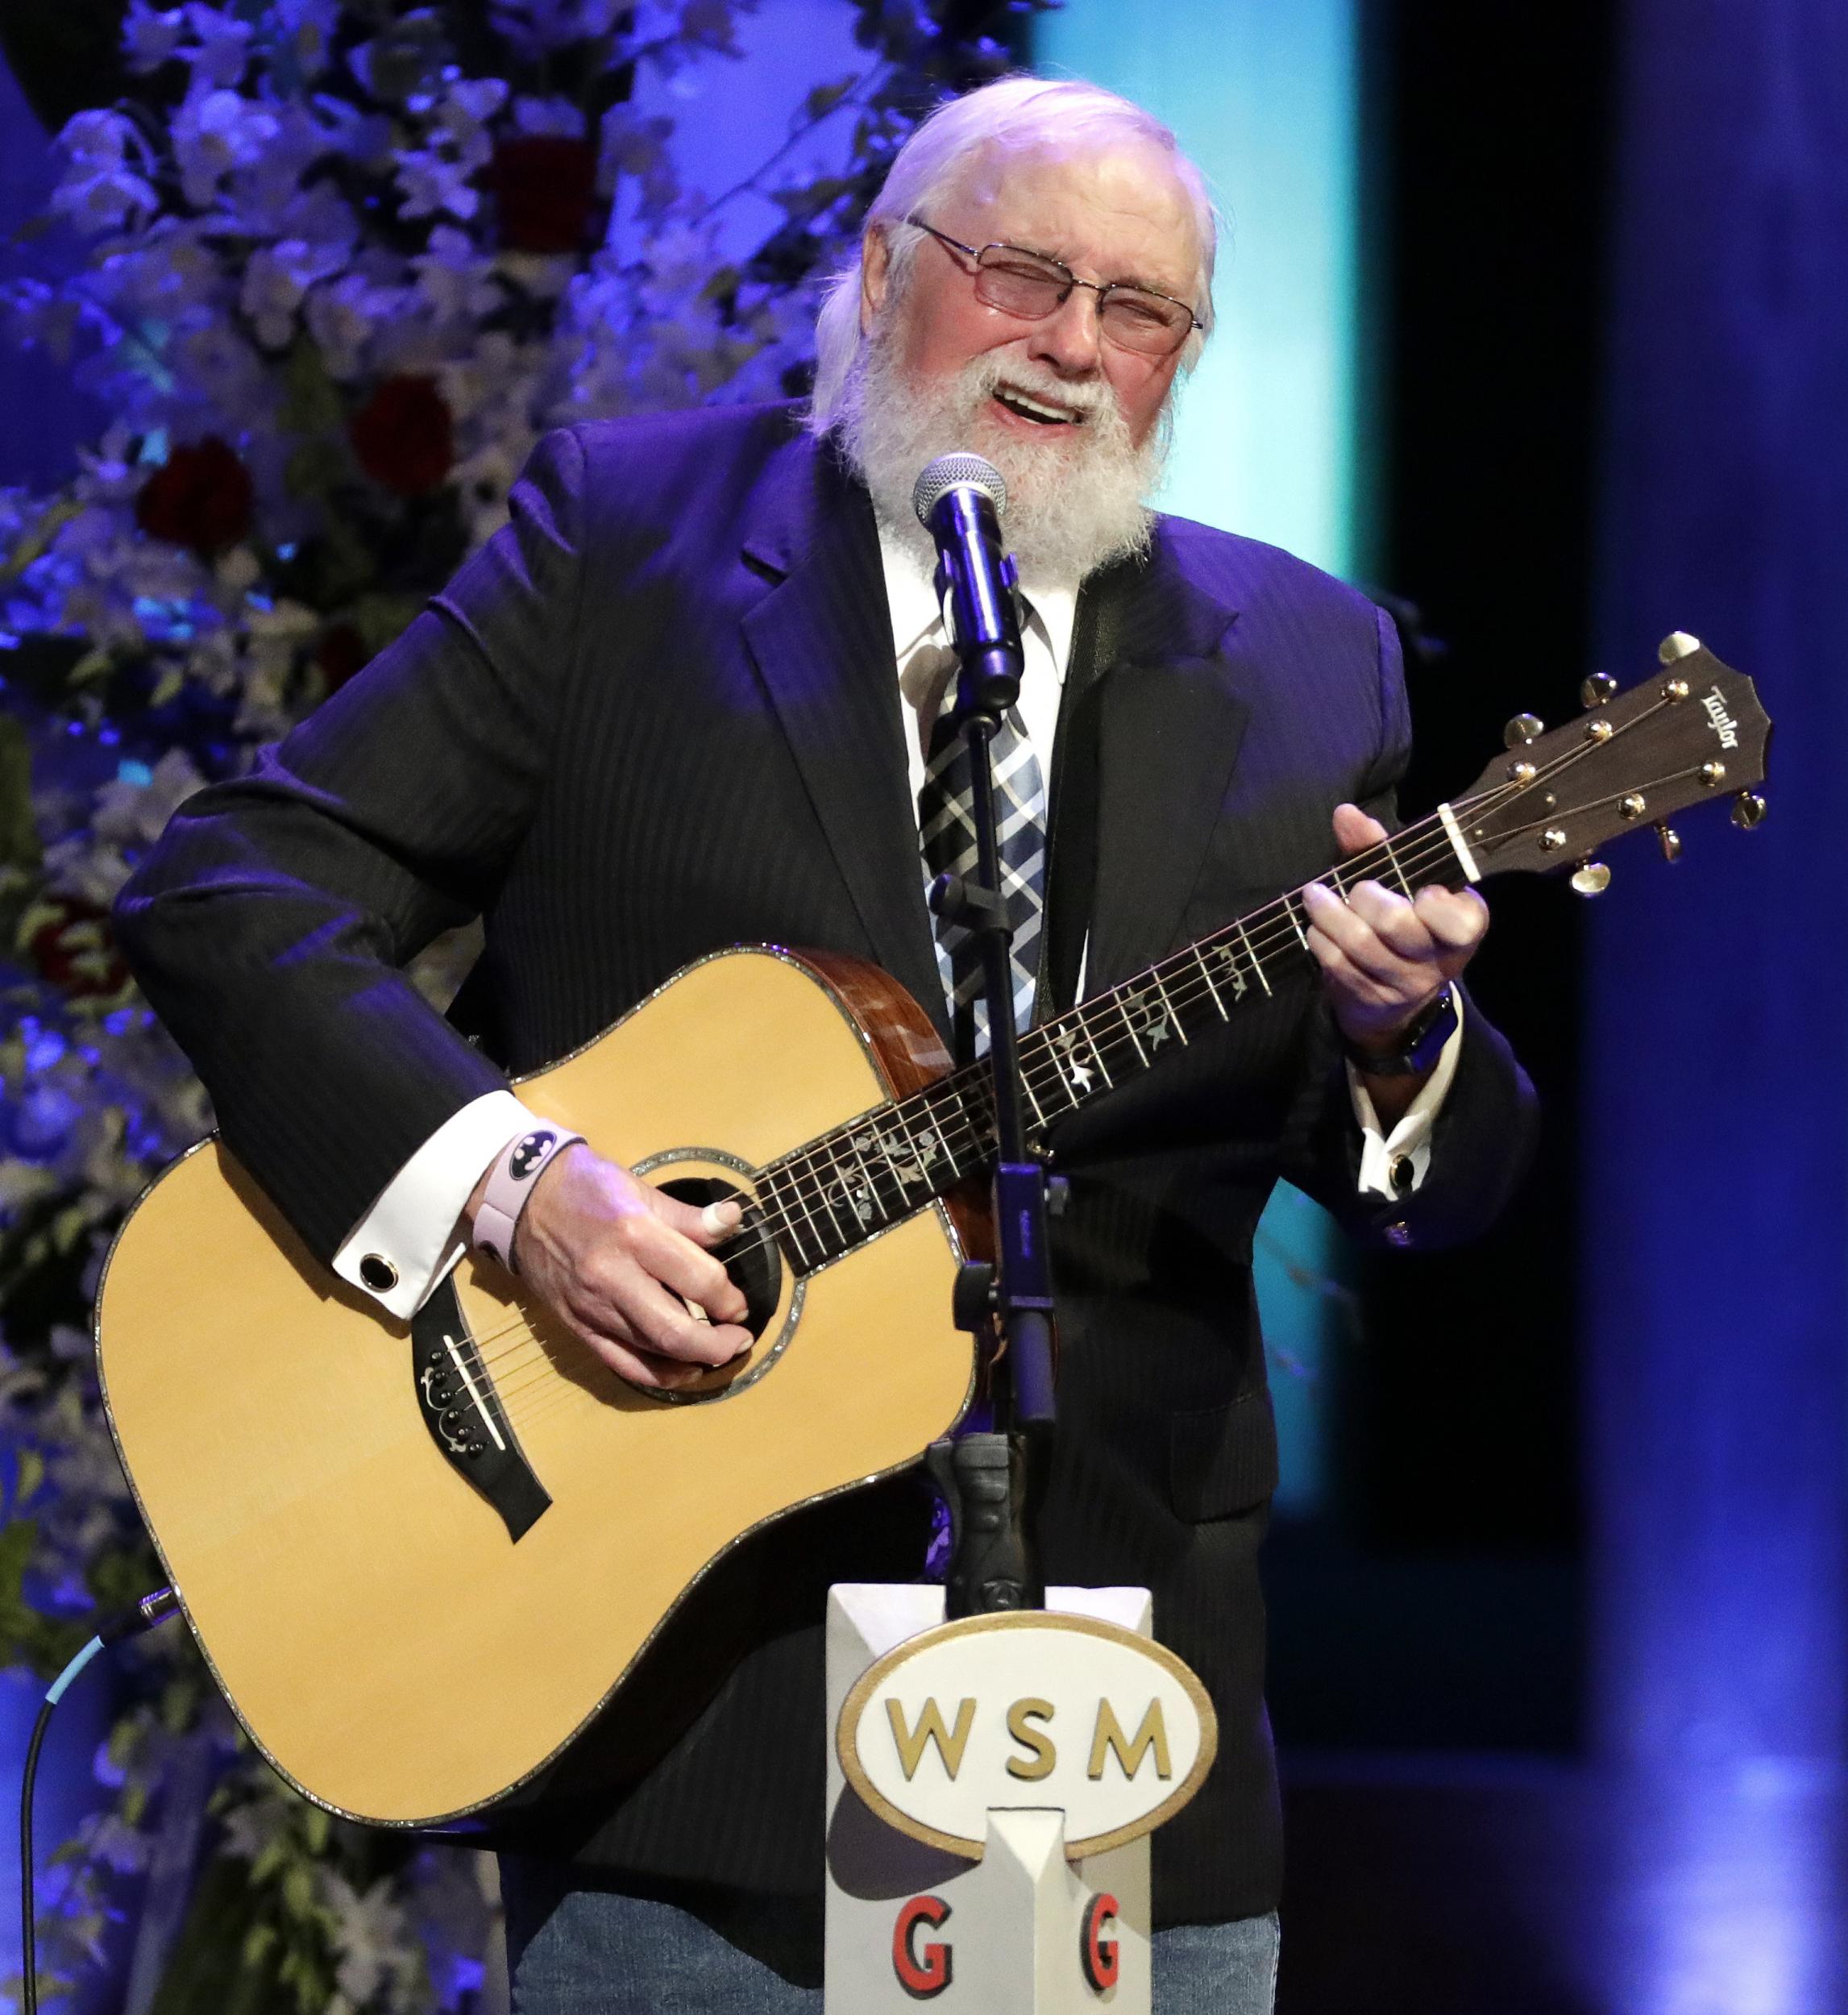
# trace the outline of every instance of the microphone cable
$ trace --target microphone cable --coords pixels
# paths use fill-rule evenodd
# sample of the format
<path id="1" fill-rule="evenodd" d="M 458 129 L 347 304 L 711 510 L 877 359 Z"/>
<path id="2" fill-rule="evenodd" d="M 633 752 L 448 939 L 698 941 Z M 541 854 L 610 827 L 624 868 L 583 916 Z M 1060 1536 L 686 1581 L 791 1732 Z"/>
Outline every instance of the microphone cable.
<path id="1" fill-rule="evenodd" d="M 36 1718 L 27 1747 L 22 1782 L 19 1830 L 21 1877 L 21 1939 L 23 1962 L 21 2015 L 37 2015 L 33 1821 L 33 1797 L 39 1760 L 52 1712 L 82 1672 L 102 1650 L 152 1628 L 178 1609 L 179 1597 L 172 1586 L 164 1586 L 141 1597 L 127 1614 L 106 1625 L 76 1653 L 48 1689 Z"/>

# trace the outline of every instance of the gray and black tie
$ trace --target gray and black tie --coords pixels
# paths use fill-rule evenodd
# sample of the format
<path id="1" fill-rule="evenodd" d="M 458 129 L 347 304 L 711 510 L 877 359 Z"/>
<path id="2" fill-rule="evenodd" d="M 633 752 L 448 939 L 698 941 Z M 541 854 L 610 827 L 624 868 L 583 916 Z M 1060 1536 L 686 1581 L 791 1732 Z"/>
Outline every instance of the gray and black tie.
<path id="1" fill-rule="evenodd" d="M 1041 941 L 1045 862 L 1046 801 L 1040 767 L 1015 710 L 1010 709 L 990 745 L 999 834 L 1003 894 L 1013 933 L 1011 949 L 1015 1028 L 1023 1030 L 1030 1024 Z M 920 832 L 928 877 L 947 873 L 973 879 L 977 864 L 969 755 L 952 708 L 946 704 L 932 731 L 919 801 Z M 938 960 L 950 1005 L 956 1062 L 964 1063 L 986 1053 L 988 1047 L 987 1015 L 977 940 L 965 929 L 933 916 Z"/>

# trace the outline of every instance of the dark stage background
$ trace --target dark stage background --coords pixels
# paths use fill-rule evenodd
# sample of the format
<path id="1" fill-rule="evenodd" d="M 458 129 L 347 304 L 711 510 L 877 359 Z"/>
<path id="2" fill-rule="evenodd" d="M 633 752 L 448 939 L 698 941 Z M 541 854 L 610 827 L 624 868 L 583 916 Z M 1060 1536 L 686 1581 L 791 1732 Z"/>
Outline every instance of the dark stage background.
<path id="1" fill-rule="evenodd" d="M 1420 813 L 1475 777 L 1516 711 L 1567 719 L 1587 671 L 1644 678 L 1659 636 L 1683 628 L 1755 678 L 1779 727 L 1766 828 L 1743 837 L 1713 810 L 1681 822 L 1688 858 L 1670 869 L 1645 836 L 1610 852 L 1614 887 L 1590 906 L 1555 882 L 1503 881 L 1472 984 L 1526 1060 L 1547 1105 L 1545 1149 L 1509 1221 L 1473 1250 L 1360 1266 L 1359 1336 L 1324 1369 L 1334 1457 L 1319 1500 L 1277 1523 L 1269 1546 L 1273 1719 L 1285 1754 L 1290 1848 L 1281 2007 L 1289 2015 L 1828 2015 L 1848 2005 L 1838 1945 L 1843 1712 L 1848 1087 L 1841 1012 L 1848 952 L 1833 890 L 1848 721 L 1838 600 L 1848 573 L 1848 12 L 1835 0 L 1564 0 L 1544 11 L 1368 0 L 1358 14 L 1363 77 L 1364 473 L 1373 526 L 1368 584 L 1406 606 L 1418 751 L 1406 808 Z M 50 480 L 96 419 L 49 366 L 10 364 L 0 402 L 0 483 Z M 14 218 L 50 183 L 42 137 L 14 127 L 0 139 Z"/>

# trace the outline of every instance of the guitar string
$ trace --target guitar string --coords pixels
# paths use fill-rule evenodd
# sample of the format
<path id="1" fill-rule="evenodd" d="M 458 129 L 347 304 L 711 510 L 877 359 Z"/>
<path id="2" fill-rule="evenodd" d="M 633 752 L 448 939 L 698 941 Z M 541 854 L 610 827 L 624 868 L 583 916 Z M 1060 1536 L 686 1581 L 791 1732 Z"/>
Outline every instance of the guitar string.
<path id="1" fill-rule="evenodd" d="M 948 1103 L 954 1108 L 953 1128 L 943 1126 L 941 1111 L 932 1111 L 939 1138 L 953 1133 L 956 1149 L 966 1144 L 979 1154 L 992 1145 L 990 1111 L 972 1116 L 968 1111 L 968 1093 L 979 1086 L 985 1105 L 991 1105 L 989 1082 L 985 1075 L 971 1082 L 958 1083 L 954 1077 L 914 1094 L 907 1100 L 893 1102 L 893 1108 L 922 1103 L 937 1109 Z M 1356 880 L 1373 879 L 1364 871 L 1374 854 L 1392 854 L 1413 873 L 1422 873 L 1432 862 L 1450 854 L 1454 860 L 1454 850 L 1439 819 L 1434 819 L 1426 831 L 1420 833 L 1427 822 L 1421 821 L 1397 837 L 1397 845 L 1369 850 L 1343 866 Z M 473 1365 L 488 1372 L 513 1360 L 533 1364 L 529 1346 L 538 1344 L 539 1358 L 549 1363 L 549 1356 L 526 1319 L 521 1318 L 463 1346 L 463 1353 Z M 1210 983 L 1194 983 L 1185 991 L 1177 980 L 1173 988 L 1161 988 L 1177 1016 L 1218 996 Z M 1297 935 L 1294 924 L 1287 930 L 1260 925 L 1260 935 L 1252 945 L 1253 959 L 1269 958 Z M 1054 1081 L 1063 1089 L 1066 1082 L 1057 1063 L 1043 1053 L 1022 1060 L 1024 1068 L 1041 1072 L 1038 1090 L 1049 1092 Z M 827 1180 L 813 1152 L 800 1150 L 770 1165 L 770 1170 L 780 1170 L 806 1158 L 811 1178 L 819 1185 Z M 715 1256 L 727 1261 L 774 1244 L 774 1240 L 761 1236 L 741 1247 L 737 1240 L 715 1250 Z M 936 1192 L 935 1187 L 914 1204 L 906 1183 L 898 1182 L 899 1204 L 905 1215 L 925 1207 Z M 882 1215 L 887 1215 L 890 1208 L 879 1192 L 877 1182 L 857 1153 L 861 1174 Z M 499 1381 L 503 1404 L 525 1386 L 508 1381 L 511 1373 L 503 1373 Z M 876 1123 L 885 1116 L 884 1110 L 877 1108 L 848 1124 L 847 1132 L 866 1123 Z M 1293 900 L 1300 901 L 1300 891 L 1293 891 L 1269 907 L 1284 909 Z M 493 1352 L 491 1345 L 512 1338 L 512 1348 Z M 1249 943 L 1249 929 L 1264 913 L 1262 910 L 1244 922 Z M 1147 981 L 1147 974 L 1139 974 L 1125 985 L 1131 988 Z M 945 1143 L 953 1165 L 958 1155 Z M 1095 1010 L 1097 1001 L 1084 1003 L 1086 1012 Z M 778 1212 L 787 1224 L 790 1221 L 787 1212 Z M 1409 849 L 1403 842 L 1410 837 L 1414 842 Z M 1111 1047 L 1119 1046 L 1121 1038 L 1114 1038 Z M 759 1196 L 760 1214 L 765 1199 Z M 946 1091 L 957 1095 L 946 1099 Z"/>
<path id="2" fill-rule="evenodd" d="M 887 1224 L 896 1221 L 852 1134 L 912 1107 L 922 1107 L 955 1172 L 957 1147 L 965 1142 L 978 1154 L 992 1149 L 991 1111 L 970 1115 L 967 1095 L 976 1087 L 953 1075 L 884 1108 L 876 1108 L 773 1163 L 764 1173 L 791 1176 L 791 1190 L 813 1236 L 820 1236 L 820 1225 L 801 1189 L 805 1175 L 840 1236 L 842 1227 L 828 1189 L 846 1189 L 838 1141 L 851 1148 L 865 1193 Z M 1301 890 L 1287 892 L 1259 912 L 1157 963 L 1095 1000 L 1084 1003 L 1067 1032 L 1082 1033 L 1101 1067 L 1103 1060 L 1096 1035 L 1082 1020 L 1103 1003 L 1115 1001 L 1139 1055 L 1142 1048 L 1127 1012 L 1131 999 L 1146 1007 L 1148 989 L 1152 983 L 1166 1010 L 1161 1022 L 1144 1024 L 1153 1040 L 1165 1040 L 1165 1022 L 1171 1019 L 1183 1041 L 1180 1023 L 1186 1012 L 1210 1002 L 1223 1019 L 1230 1019 L 1204 962 L 1204 952 L 1236 929 L 1255 967 L 1302 933 L 1293 912 L 1301 908 Z M 1345 897 L 1348 887 L 1375 877 L 1373 870 L 1389 868 L 1408 887 L 1408 871 L 1418 875 L 1448 855 L 1456 866 L 1456 850 L 1440 814 L 1432 815 L 1341 863 L 1325 878 Z M 1511 779 L 1451 805 L 1452 813 L 1476 817 L 1512 796 L 1524 795 L 1676 702 L 1665 695 L 1608 737 L 1573 745 L 1527 779 Z M 1053 1117 L 1077 1108 L 1068 1080 L 1050 1052 L 1049 1032 L 1067 1024 L 1062 1018 L 1024 1037 L 1023 1076 L 1040 1126 L 1048 1124 L 1037 1094 L 1057 1086 L 1072 1101 Z M 469 1339 L 466 1355 L 484 1370 L 539 1341 L 527 1321 L 520 1319 L 480 1340 Z M 799 1244 L 793 1215 L 781 1202 L 780 1185 L 767 1185 L 755 1200 L 760 1216 L 780 1219 L 787 1234 Z M 1551 818 L 1578 816 L 1598 805 L 1616 802 L 1626 793 L 1619 790 L 1564 812 L 1553 808 L 1543 817 L 1497 835 L 1502 843 Z M 924 1207 L 941 1191 L 935 1185 L 915 1204 L 908 1194 L 909 1184 L 888 1165 L 902 1217 Z M 760 1232 L 750 1244 L 715 1248 L 715 1256 L 728 1261 L 779 1243 Z M 510 1337 L 518 1338 L 513 1350 L 488 1357 L 486 1345 Z M 851 1250 L 869 1228 L 861 1219 L 844 1250 Z M 947 1103 L 953 1108 L 953 1128 L 943 1127 L 941 1107 Z M 1172 990 L 1163 976 L 1164 967 L 1177 967 Z M 1121 1048 L 1121 1038 L 1112 1031 L 1106 1037 L 1113 1052 Z M 1640 787 L 1646 792 L 1673 779 L 1664 777 Z M 1270 912 L 1277 912 L 1275 924 L 1259 921 Z M 550 1358 L 541 1344 L 539 1357 L 549 1365 Z M 1183 966 L 1191 953 L 1198 971 Z M 1255 944 L 1250 934 L 1254 924 L 1260 933 Z M 509 1386 L 505 1399 L 522 1387 Z"/>
<path id="3" fill-rule="evenodd" d="M 953 1165 L 964 1145 L 979 1153 L 991 1146 L 990 1111 L 971 1116 L 968 1110 L 968 1093 L 979 1086 L 984 1105 L 991 1106 L 989 1082 L 985 1074 L 972 1082 L 957 1082 L 959 1074 L 884 1108 L 876 1108 L 835 1131 L 850 1132 L 867 1124 L 876 1124 L 907 1107 L 925 1106 L 940 1140 L 949 1135 L 945 1149 Z M 1352 857 L 1341 869 L 1356 882 L 1373 878 L 1367 870 L 1391 858 L 1412 874 L 1421 874 L 1447 855 L 1454 861 L 1454 848 L 1439 816 L 1406 829 L 1392 841 Z M 525 1319 L 517 1319 L 475 1340 L 465 1354 L 484 1371 L 517 1355 L 525 1356 L 526 1344 L 537 1340 Z M 1297 927 L 1280 916 L 1274 925 L 1260 923 L 1266 911 L 1262 910 L 1240 921 L 1254 962 L 1268 958 L 1298 936 Z M 770 1165 L 765 1173 L 789 1171 L 797 1174 L 797 1199 L 800 1199 L 799 1182 L 804 1173 L 820 1189 L 829 1180 L 816 1150 L 834 1136 L 828 1135 L 808 1149 L 798 1149 Z M 1155 981 L 1177 1016 L 1194 1006 L 1218 1000 L 1217 991 L 1203 974 L 1183 983 L 1177 978 L 1173 988 Z M 1028 1042 L 1036 1032 L 1042 1037 L 1036 1054 L 1022 1057 L 1024 1071 L 1038 1074 L 1037 1091 L 1049 1093 L 1055 1082 L 1063 1090 L 1067 1082 L 1057 1063 L 1047 1055 L 1043 1031 L 1028 1032 Z M 741 1247 L 736 1240 L 725 1248 L 715 1248 L 715 1256 L 729 1261 L 777 1242 L 760 1234 L 754 1240 Z M 856 1154 L 860 1174 L 882 1215 L 890 1210 L 864 1160 Z M 914 1204 L 906 1182 L 895 1182 L 905 1215 L 927 1205 L 936 1191 L 935 1187 Z M 793 1222 L 788 1211 L 776 1209 L 774 1195 L 767 1199 L 760 1194 L 757 1200 L 761 1215 L 775 1215 L 793 1230 Z M 1300 905 L 1300 891 L 1290 891 L 1265 908 L 1285 912 L 1293 903 Z M 1112 994 L 1134 991 L 1161 969 L 1157 966 L 1136 976 Z M 490 1353 L 491 1344 L 510 1337 L 517 1338 L 513 1351 Z M 835 1170 L 834 1182 L 841 1180 L 837 1149 L 829 1150 L 828 1158 Z M 945 1127 L 941 1108 L 947 1104 L 953 1107 L 953 1124 Z M 1110 995 L 1082 1004 L 1085 1013 L 1092 1013 Z M 1121 1046 L 1121 1037 L 1112 1032 L 1106 1037 L 1113 1050 Z M 812 1236 L 816 1236 L 812 1212 L 804 1207 L 810 1220 Z M 1203 949 L 1211 939 L 1187 950 Z M 1176 962 L 1186 958 L 1186 951 L 1175 956 Z M 763 1211 L 766 1201 L 772 1204 L 772 1211 Z M 857 1224 L 855 1231 L 864 1233 L 865 1225 Z M 1505 795 L 1510 787 L 1504 786 L 1497 794 Z M 1255 939 L 1250 935 L 1255 925 L 1258 933 Z"/>

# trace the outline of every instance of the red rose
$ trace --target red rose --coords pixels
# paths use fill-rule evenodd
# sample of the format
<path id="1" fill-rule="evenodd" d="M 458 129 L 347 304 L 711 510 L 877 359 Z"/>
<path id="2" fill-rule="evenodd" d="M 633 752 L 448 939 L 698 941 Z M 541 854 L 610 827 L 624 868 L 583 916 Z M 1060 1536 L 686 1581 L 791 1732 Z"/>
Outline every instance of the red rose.
<path id="1" fill-rule="evenodd" d="M 534 135 L 505 141 L 496 147 L 485 181 L 497 199 L 500 243 L 506 249 L 541 254 L 562 254 L 578 251 L 584 242 L 596 200 L 597 153 L 590 142 L 556 135 Z"/>
<path id="2" fill-rule="evenodd" d="M 455 462 L 452 415 L 434 379 L 426 375 L 397 376 L 383 381 L 350 423 L 350 437 L 363 470 L 384 487 L 407 497 L 426 494 L 441 486 Z"/>
<path id="3" fill-rule="evenodd" d="M 172 448 L 165 463 L 143 485 L 136 501 L 136 522 L 150 536 L 193 549 L 204 558 L 238 542 L 250 528 L 254 497 L 252 479 L 235 452 L 220 438 L 212 434 L 194 444 Z"/>
<path id="4" fill-rule="evenodd" d="M 39 924 L 28 940 L 28 952 L 42 977 L 70 996 L 114 996 L 127 982 L 128 972 L 110 935 L 106 912 L 78 899 L 62 899 L 63 916 Z"/>
<path id="5" fill-rule="evenodd" d="M 369 657 L 361 632 L 351 621 L 334 624 L 322 632 L 316 649 L 316 660 L 330 692 L 337 690 L 361 669 Z"/>

